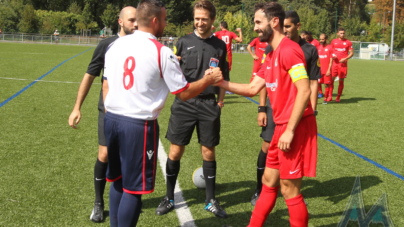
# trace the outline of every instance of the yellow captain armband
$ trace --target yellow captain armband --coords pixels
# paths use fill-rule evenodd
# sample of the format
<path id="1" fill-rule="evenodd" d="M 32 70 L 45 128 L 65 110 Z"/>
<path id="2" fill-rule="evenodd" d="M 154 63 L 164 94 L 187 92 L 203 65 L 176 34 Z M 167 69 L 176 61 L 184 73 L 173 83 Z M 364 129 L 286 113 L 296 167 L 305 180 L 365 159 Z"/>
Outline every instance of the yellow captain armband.
<path id="1" fill-rule="evenodd" d="M 263 64 L 265 62 L 266 54 L 264 54 L 262 59 L 261 64 Z"/>
<path id="2" fill-rule="evenodd" d="M 292 67 L 288 72 L 291 77 L 293 83 L 294 83 L 299 80 L 304 79 L 308 79 L 308 77 L 307 72 L 304 66 L 304 64 L 299 64 L 292 66 Z"/>
<path id="3" fill-rule="evenodd" d="M 176 46 L 174 46 L 173 51 L 174 54 L 178 53 L 177 52 L 177 50 Z"/>
<path id="4" fill-rule="evenodd" d="M 319 67 L 321 67 L 320 60 L 318 58 L 317 65 Z"/>

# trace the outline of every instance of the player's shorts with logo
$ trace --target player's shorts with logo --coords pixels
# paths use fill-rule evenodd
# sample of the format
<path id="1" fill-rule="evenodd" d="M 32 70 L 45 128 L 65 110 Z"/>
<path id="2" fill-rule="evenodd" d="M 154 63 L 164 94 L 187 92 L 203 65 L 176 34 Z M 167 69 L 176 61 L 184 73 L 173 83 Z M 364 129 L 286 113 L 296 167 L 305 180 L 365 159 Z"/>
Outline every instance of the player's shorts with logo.
<path id="1" fill-rule="evenodd" d="M 105 135 L 107 139 L 108 159 L 107 181 L 113 182 L 122 178 L 123 190 L 128 193 L 133 194 L 147 194 L 153 192 L 154 190 L 158 151 L 159 131 L 159 126 L 157 120 L 144 120 L 136 119 L 107 112 L 105 118 Z"/>
<path id="2" fill-rule="evenodd" d="M 177 98 L 176 97 L 173 104 L 171 107 L 171 113 L 166 138 L 172 143 L 177 145 L 184 146 L 189 144 L 194 130 L 196 126 L 196 130 L 199 144 L 208 147 L 213 147 L 218 145 L 220 140 L 220 120 L 221 110 L 216 101 L 214 94 L 204 96 L 199 96 L 184 102 Z"/>
<path id="3" fill-rule="evenodd" d="M 100 97 L 98 105 L 99 114 L 98 117 L 98 141 L 99 145 L 103 146 L 107 146 L 107 144 L 104 132 L 104 125 L 105 109 L 103 101 L 102 90 L 102 88 L 100 92 Z"/>
<path id="4" fill-rule="evenodd" d="M 250 82 L 253 80 L 257 72 L 260 70 L 261 66 L 262 65 L 260 60 L 256 61 L 258 60 L 254 60 L 253 69 L 252 76 Z"/>
<path id="5" fill-rule="evenodd" d="M 337 64 L 334 60 L 332 67 L 332 75 L 333 77 L 337 77 L 337 76 L 341 79 L 343 79 L 347 77 L 347 64 L 346 62 L 342 63 L 337 62 Z"/>
<path id="6" fill-rule="evenodd" d="M 317 127 L 314 115 L 310 115 L 301 119 L 295 131 L 294 137 L 291 144 L 291 150 L 288 152 L 281 151 L 278 147 L 278 143 L 281 136 L 285 131 L 288 124 L 276 125 L 275 132 L 269 148 L 267 156 L 266 167 L 274 169 L 279 169 L 281 179 L 295 179 L 304 177 L 315 177 L 316 173 L 317 153 Z"/>
<path id="7" fill-rule="evenodd" d="M 321 75 L 322 77 L 323 78 L 319 79 L 319 84 L 331 84 L 333 82 L 332 77 L 331 75 L 327 76 L 325 75 L 327 74 L 323 74 Z"/>
<path id="8" fill-rule="evenodd" d="M 267 116 L 267 125 L 266 127 L 262 127 L 262 130 L 260 135 L 263 140 L 267 142 L 273 141 L 272 140 L 276 126 L 273 118 L 273 113 L 271 105 L 269 99 L 267 98 L 266 104 L 267 108 L 267 112 L 266 110 Z"/>

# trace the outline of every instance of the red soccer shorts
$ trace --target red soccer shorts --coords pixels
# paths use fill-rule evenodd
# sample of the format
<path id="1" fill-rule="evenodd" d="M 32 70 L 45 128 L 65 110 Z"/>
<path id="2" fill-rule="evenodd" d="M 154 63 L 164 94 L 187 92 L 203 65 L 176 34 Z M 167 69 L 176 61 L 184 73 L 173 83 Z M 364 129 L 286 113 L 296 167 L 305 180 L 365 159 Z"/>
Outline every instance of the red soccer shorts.
<path id="1" fill-rule="evenodd" d="M 319 83 L 322 84 L 331 84 L 332 82 L 332 77 L 331 75 L 329 76 L 324 75 L 326 74 L 322 74 L 322 78 L 320 80 L 319 78 Z"/>
<path id="2" fill-rule="evenodd" d="M 332 77 L 337 77 L 337 76 L 341 79 L 343 79 L 347 77 L 347 63 L 336 63 L 334 62 L 332 66 Z"/>
<path id="3" fill-rule="evenodd" d="M 295 131 L 291 146 L 291 150 L 288 152 L 281 151 L 278 147 L 278 142 L 281 136 L 285 131 L 287 127 L 287 124 L 277 125 L 268 151 L 266 163 L 266 167 L 279 170 L 280 174 L 280 179 L 296 179 L 304 177 L 315 177 L 316 173 L 317 153 L 317 128 L 315 116 L 311 115 L 301 119 Z"/>
<path id="4" fill-rule="evenodd" d="M 252 75 L 250 82 L 251 83 L 254 78 L 256 74 L 260 69 L 262 64 L 261 63 L 260 61 L 254 60 L 253 70 Z"/>

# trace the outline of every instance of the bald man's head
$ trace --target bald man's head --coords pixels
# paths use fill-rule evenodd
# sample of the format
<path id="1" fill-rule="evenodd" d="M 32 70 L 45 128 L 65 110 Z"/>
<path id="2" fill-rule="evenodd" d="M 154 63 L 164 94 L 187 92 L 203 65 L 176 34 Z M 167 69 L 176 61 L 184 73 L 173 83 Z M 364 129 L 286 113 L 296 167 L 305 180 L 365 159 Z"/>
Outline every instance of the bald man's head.
<path id="1" fill-rule="evenodd" d="M 118 20 L 119 24 L 125 35 L 133 34 L 136 29 L 137 29 L 136 12 L 136 8 L 135 8 L 131 6 L 127 6 L 122 9 L 119 15 L 119 19 Z M 122 35 L 123 35 L 121 31 L 120 33 Z"/>

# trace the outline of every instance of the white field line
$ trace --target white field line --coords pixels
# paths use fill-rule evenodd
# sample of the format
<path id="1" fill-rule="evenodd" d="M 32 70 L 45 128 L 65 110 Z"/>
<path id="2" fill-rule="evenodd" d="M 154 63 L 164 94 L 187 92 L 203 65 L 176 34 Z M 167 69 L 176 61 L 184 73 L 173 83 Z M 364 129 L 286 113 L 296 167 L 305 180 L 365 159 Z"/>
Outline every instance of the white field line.
<path id="1" fill-rule="evenodd" d="M 183 197 L 183 196 L 178 180 L 177 180 L 175 189 L 174 193 L 175 209 L 177 215 L 181 226 L 184 227 L 196 227 L 194 220 L 190 211 Z M 166 168 L 167 154 L 166 154 L 162 144 L 161 140 L 159 140 L 158 156 L 160 164 L 161 169 L 165 180 L 166 180 Z"/>
<path id="2" fill-rule="evenodd" d="M 59 83 L 75 84 L 79 84 L 82 82 L 77 82 L 61 81 L 52 81 L 40 80 L 24 79 L 18 78 L 14 78 L 0 77 L 0 79 L 14 80 L 25 81 L 31 81 L 44 82 Z M 100 83 L 92 83 L 95 84 L 102 84 Z"/>

